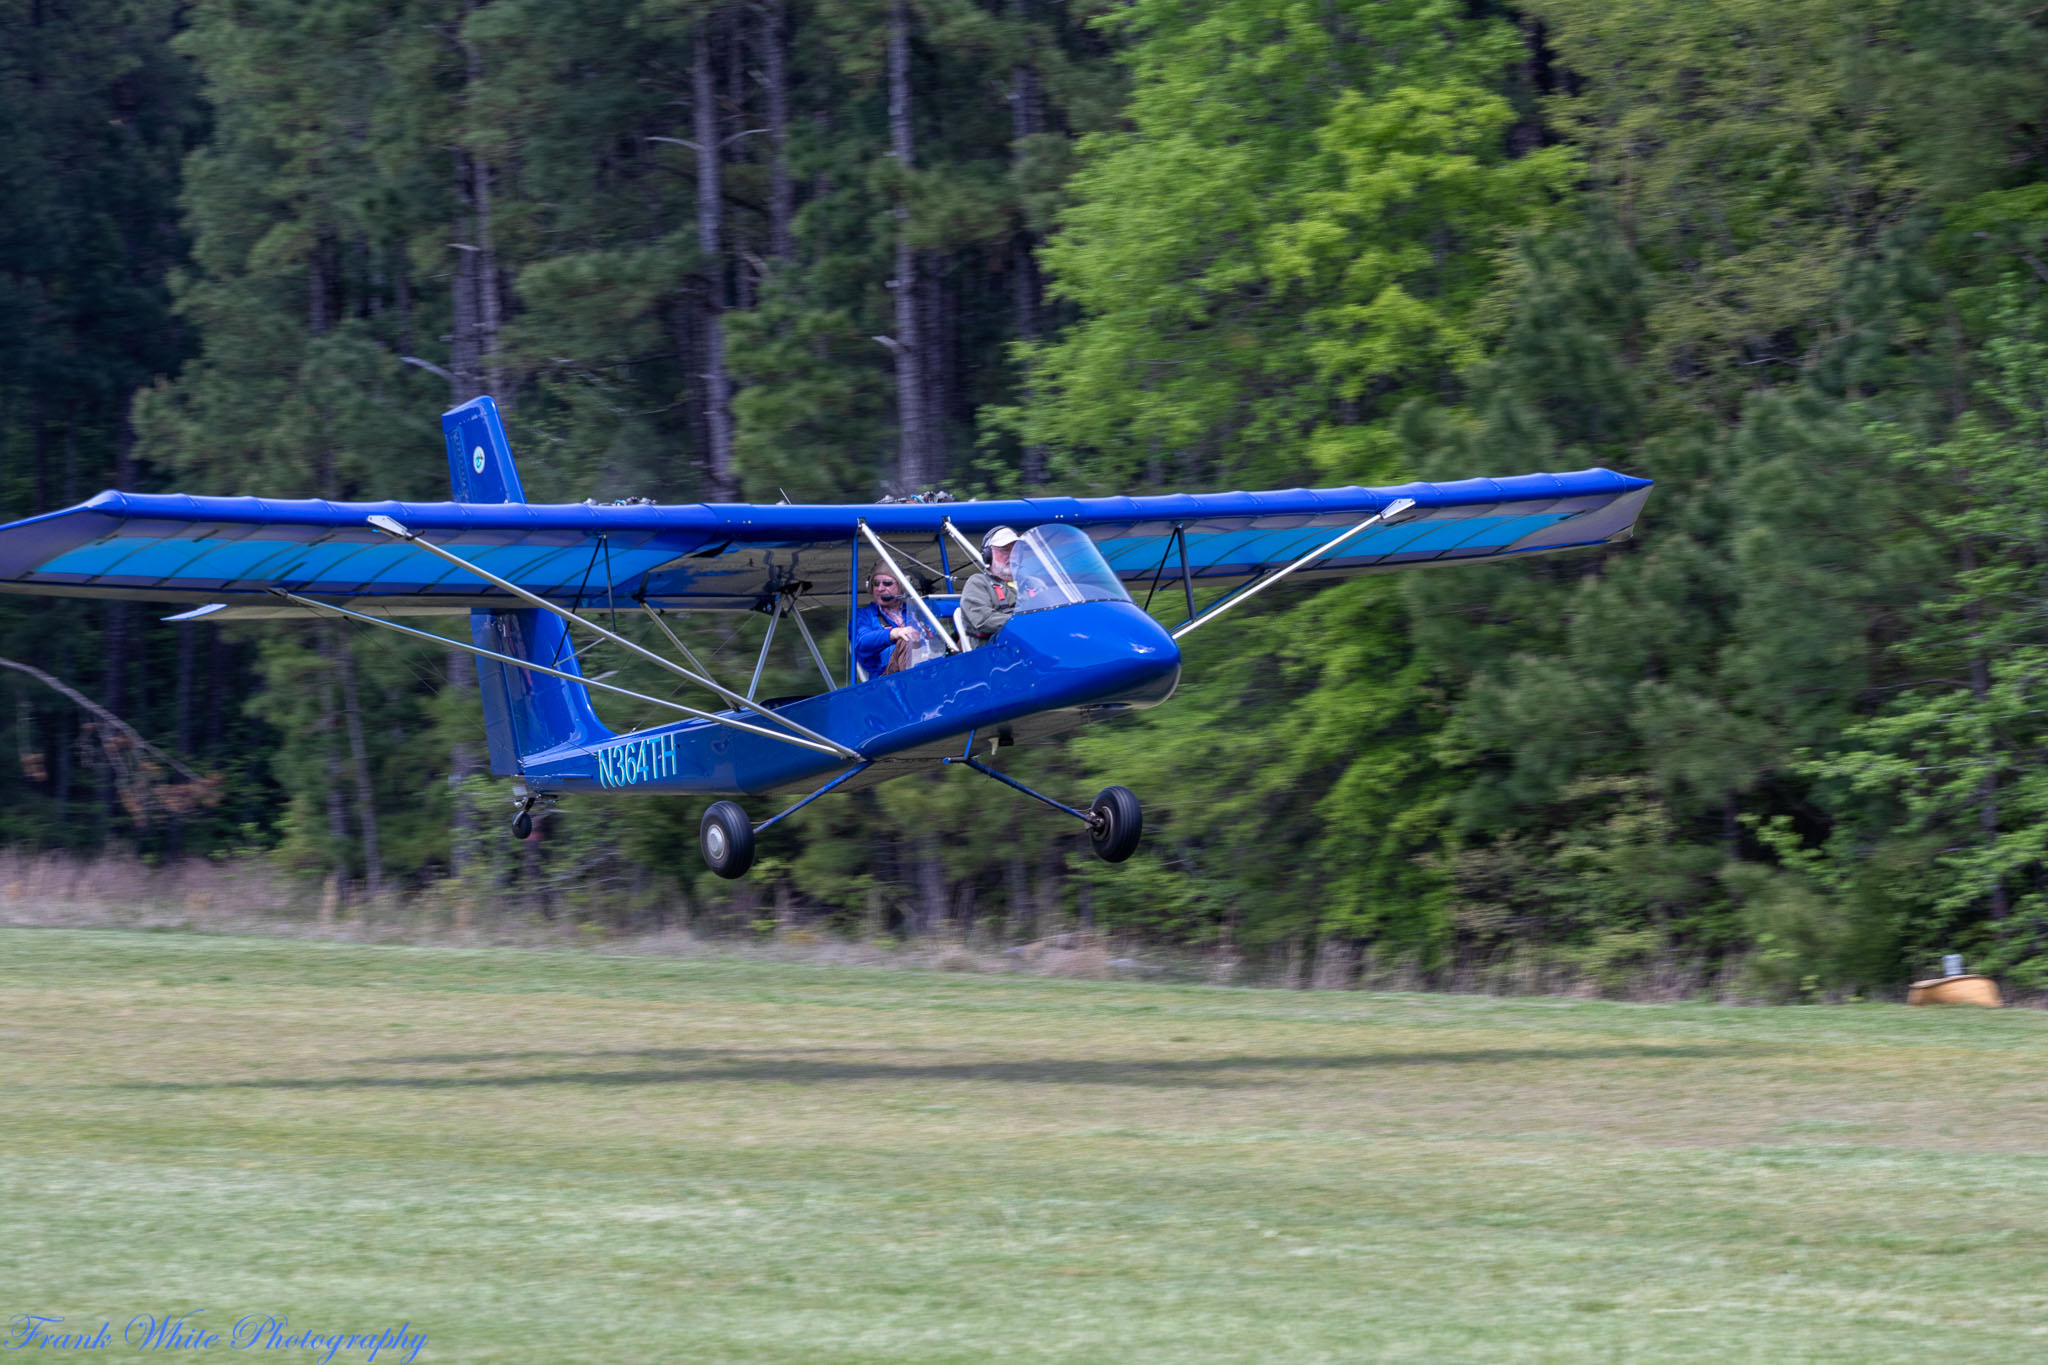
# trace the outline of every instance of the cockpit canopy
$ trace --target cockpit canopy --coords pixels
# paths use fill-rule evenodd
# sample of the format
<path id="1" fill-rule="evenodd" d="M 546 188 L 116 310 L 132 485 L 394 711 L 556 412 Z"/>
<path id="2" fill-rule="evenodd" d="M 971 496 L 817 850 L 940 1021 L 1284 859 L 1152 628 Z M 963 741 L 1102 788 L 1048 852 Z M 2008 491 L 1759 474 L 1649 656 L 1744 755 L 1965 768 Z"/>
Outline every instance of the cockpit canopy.
<path id="1" fill-rule="evenodd" d="M 1024 532 L 1012 550 L 1019 613 L 1042 611 L 1083 602 L 1132 600 L 1088 534 L 1068 525 L 1048 524 Z"/>

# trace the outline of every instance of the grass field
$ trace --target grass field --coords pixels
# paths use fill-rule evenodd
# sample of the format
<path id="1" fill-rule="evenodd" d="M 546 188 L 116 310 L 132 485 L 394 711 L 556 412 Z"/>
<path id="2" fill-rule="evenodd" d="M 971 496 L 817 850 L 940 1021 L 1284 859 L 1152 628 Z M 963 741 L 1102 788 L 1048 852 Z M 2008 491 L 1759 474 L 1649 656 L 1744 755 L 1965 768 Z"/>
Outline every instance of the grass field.
<path id="1" fill-rule="evenodd" d="M 0 1311 L 54 1314 L 94 1327 L 136 1317 L 201 1309 L 218 1329 L 252 1312 L 323 1332 L 424 1331 L 426 1361 L 1531 1361 L 2045 1359 L 2048 1348 L 2048 1015 L 1858 1007 L 1754 1009 L 1139 986 L 555 953 L 377 948 L 176 935 L 0 930 Z"/>

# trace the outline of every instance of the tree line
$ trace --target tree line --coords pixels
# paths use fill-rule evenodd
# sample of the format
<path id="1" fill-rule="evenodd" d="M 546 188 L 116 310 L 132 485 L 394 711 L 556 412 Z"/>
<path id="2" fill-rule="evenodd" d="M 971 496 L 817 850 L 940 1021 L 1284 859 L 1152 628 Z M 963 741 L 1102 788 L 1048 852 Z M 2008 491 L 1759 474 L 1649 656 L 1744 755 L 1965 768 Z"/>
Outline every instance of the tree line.
<path id="1" fill-rule="evenodd" d="M 1605 465 L 1659 481 L 1636 544 L 1599 556 L 1379 578 L 1265 598 L 1232 627 L 1191 637 L 1181 695 L 1165 709 L 1014 756 L 1020 775 L 1065 791 L 1124 781 L 1149 801 L 1146 851 L 1116 870 L 966 778 L 899 781 L 776 827 L 751 882 L 732 888 L 699 875 L 690 802 L 566 805 L 538 842 L 510 841 L 504 787 L 485 775 L 467 660 L 326 625 L 160 626 L 142 605 L 8 600 L 0 653 L 71 685 L 210 781 L 203 800 L 168 800 L 133 738 L 24 673 L 10 673 L 7 840 L 54 848 L 131 845 L 159 858 L 261 853 L 356 898 L 453 893 L 622 924 L 686 913 L 717 923 L 1036 935 L 1073 925 L 1296 962 L 1334 980 L 1374 962 L 1457 985 L 1692 990 L 1730 981 L 1784 996 L 1888 987 L 1951 949 L 2029 989 L 2048 986 L 2042 691 L 2048 515 L 2048 19 L 2018 2 L 1451 0 L 601 0 L 576 8 L 530 0 L 3 0 L 0 19 L 0 497 L 14 518 L 114 487 L 337 497 L 445 497 L 436 413 L 481 391 L 498 396 L 535 500 L 861 500 L 943 487 L 958 497 L 1372 483 Z M 745 671 L 765 621 L 692 622 L 691 648 Z M 770 663 L 798 691 L 810 662 L 793 648 Z"/>

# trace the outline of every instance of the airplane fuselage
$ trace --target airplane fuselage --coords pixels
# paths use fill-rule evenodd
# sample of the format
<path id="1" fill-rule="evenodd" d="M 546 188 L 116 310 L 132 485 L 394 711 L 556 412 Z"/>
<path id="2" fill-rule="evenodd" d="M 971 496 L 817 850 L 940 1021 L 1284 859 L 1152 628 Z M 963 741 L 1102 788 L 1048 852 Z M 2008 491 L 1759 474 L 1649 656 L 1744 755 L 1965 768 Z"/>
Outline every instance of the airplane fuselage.
<path id="1" fill-rule="evenodd" d="M 1019 615 L 987 646 L 776 707 L 776 711 L 876 762 L 870 782 L 951 752 L 963 752 L 971 733 L 980 744 L 1060 731 L 1104 717 L 1157 705 L 1172 694 L 1180 673 L 1180 652 L 1168 633 L 1133 603 L 1100 600 Z M 654 794 L 745 795 L 814 785 L 852 766 L 852 761 L 694 718 L 589 744 L 570 744 L 525 756 L 523 778 L 533 793 L 629 792 Z"/>

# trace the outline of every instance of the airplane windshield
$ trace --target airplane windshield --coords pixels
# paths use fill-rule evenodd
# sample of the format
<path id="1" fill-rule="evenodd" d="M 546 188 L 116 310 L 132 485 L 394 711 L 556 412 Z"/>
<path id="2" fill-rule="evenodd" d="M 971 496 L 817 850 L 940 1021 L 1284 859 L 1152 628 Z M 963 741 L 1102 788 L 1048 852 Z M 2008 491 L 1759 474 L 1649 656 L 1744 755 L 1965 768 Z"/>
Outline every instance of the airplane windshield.
<path id="1" fill-rule="evenodd" d="M 1019 601 L 1016 610 L 1021 613 L 1047 610 L 1076 603 L 1095 601 L 1130 601 L 1129 595 L 1087 534 L 1071 526 L 1053 524 L 1032 529 L 1021 536 L 1013 552 Z"/>

